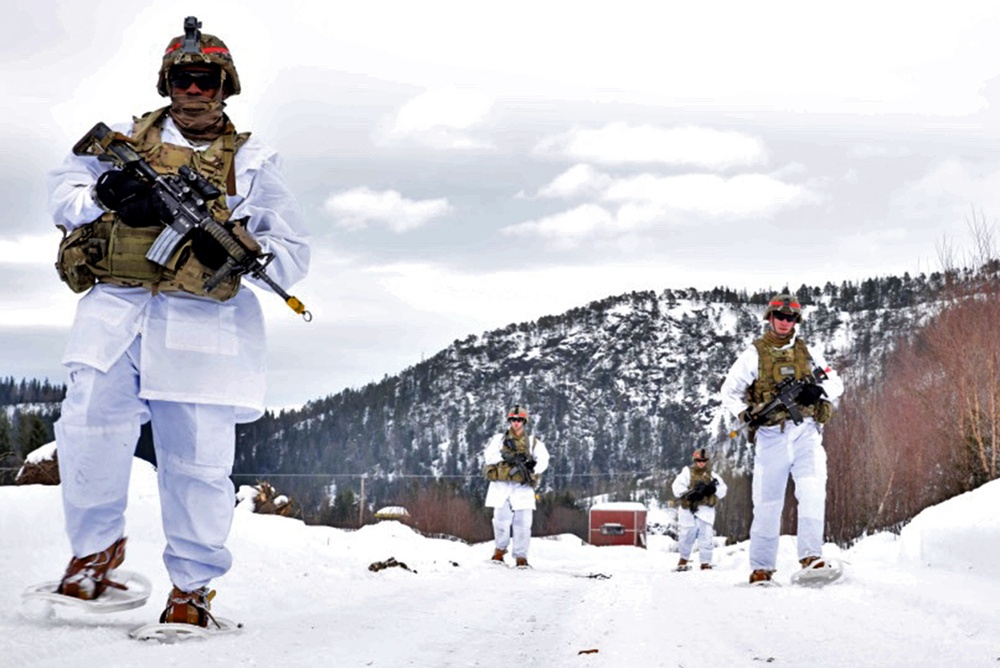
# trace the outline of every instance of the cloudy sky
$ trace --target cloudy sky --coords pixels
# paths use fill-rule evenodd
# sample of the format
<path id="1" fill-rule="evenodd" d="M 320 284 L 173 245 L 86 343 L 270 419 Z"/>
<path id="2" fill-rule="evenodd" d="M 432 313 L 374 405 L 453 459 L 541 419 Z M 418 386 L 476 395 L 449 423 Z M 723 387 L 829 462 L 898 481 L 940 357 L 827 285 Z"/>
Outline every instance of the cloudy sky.
<path id="1" fill-rule="evenodd" d="M 0 232 L 0 376 L 62 378 L 59 360 L 76 299 L 51 268 L 59 236 L 46 211 L 45 175 L 96 121 L 115 123 L 163 105 L 154 88 L 161 51 L 193 13 L 232 50 L 244 90 L 227 108 L 239 130 L 251 130 L 282 153 L 289 182 L 303 205 L 315 244 L 311 276 L 292 290 L 316 316 L 306 325 L 271 295 L 264 296 L 271 340 L 270 405 L 293 405 L 393 374 L 459 339 L 631 290 L 726 286 L 753 290 L 937 270 L 943 242 L 959 248 L 969 243 L 969 218 L 1000 216 L 1000 5 L 994 3 L 616 2 L 286 2 L 258 0 L 179 2 L 0 0 L 7 27 L 0 48 L 0 197 L 6 214 Z"/>

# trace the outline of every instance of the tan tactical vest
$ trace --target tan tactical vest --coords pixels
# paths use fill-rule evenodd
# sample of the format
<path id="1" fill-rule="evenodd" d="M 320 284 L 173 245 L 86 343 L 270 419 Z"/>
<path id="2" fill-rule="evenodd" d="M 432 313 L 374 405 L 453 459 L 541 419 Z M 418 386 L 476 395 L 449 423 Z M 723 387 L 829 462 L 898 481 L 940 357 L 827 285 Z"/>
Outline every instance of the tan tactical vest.
<path id="1" fill-rule="evenodd" d="M 110 212 L 64 236 L 60 245 L 56 267 L 60 277 L 75 293 L 84 292 L 98 282 L 131 287 L 143 287 L 154 292 L 182 291 L 222 301 L 232 298 L 239 290 L 240 278 L 232 275 L 208 294 L 202 286 L 215 272 L 199 262 L 192 252 L 190 241 L 182 243 L 164 268 L 147 260 L 145 254 L 164 228 L 160 226 L 133 228 L 121 222 L 116 213 Z M 177 174 L 181 166 L 188 166 L 200 173 L 222 192 L 231 195 L 236 194 L 234 161 L 235 153 L 249 137 L 249 133 L 237 134 L 231 122 L 227 123 L 226 131 L 203 152 L 163 142 L 161 124 L 168 106 L 135 119 L 132 135 L 137 152 L 160 174 Z M 249 238 L 244 220 L 230 221 L 225 195 L 208 202 L 208 210 L 215 220 L 233 230 L 242 238 Z"/>
<path id="2" fill-rule="evenodd" d="M 484 474 L 487 479 L 493 481 L 506 481 L 537 485 L 541 476 L 537 475 L 533 475 L 533 480 L 525 481 L 523 477 L 516 467 L 505 461 L 494 464 L 487 464 L 484 468 Z M 527 436 L 524 440 L 524 445 L 517 448 L 510 448 L 505 442 L 500 451 L 513 455 L 519 452 L 523 452 L 533 459 L 533 452 L 536 440 L 533 436 Z"/>
<path id="3" fill-rule="evenodd" d="M 761 337 L 752 342 L 759 355 L 758 377 L 747 389 L 747 401 L 752 405 L 771 402 L 775 397 L 775 387 L 783 380 L 789 377 L 801 379 L 812 373 L 813 364 L 805 342 L 800 338 L 796 338 L 795 343 L 789 348 L 776 348 L 770 345 Z M 766 425 L 782 424 L 791 417 L 786 410 L 780 409 L 771 413 Z M 804 406 L 799 408 L 803 417 L 814 417 L 815 406 Z"/>
<path id="4" fill-rule="evenodd" d="M 711 464 L 707 464 L 703 469 L 699 469 L 696 465 L 692 464 L 689 468 L 690 470 L 690 481 L 688 489 L 690 490 L 695 488 L 699 482 L 709 483 L 713 480 Z M 717 496 L 714 494 L 709 497 L 697 502 L 697 506 L 703 506 L 714 507 L 718 501 Z M 691 503 L 686 499 L 681 499 L 681 506 L 686 509 L 690 509 Z"/>

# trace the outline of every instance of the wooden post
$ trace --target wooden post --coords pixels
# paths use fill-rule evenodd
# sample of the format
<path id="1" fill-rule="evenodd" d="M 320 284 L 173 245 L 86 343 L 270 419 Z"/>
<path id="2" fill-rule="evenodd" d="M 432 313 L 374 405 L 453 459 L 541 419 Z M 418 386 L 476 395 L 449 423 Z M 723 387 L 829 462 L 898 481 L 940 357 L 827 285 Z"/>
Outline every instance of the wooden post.
<path id="1" fill-rule="evenodd" d="M 362 475 L 361 479 L 360 488 L 359 518 L 358 523 L 358 528 L 361 528 L 363 525 L 363 518 L 365 503 L 365 483 L 366 475 Z"/>

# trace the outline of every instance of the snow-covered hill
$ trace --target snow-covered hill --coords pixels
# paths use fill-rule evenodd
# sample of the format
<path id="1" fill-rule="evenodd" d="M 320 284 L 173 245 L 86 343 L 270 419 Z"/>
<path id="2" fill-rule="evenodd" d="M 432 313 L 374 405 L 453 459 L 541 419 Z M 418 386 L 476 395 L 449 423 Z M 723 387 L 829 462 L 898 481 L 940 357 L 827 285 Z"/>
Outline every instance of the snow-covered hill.
<path id="1" fill-rule="evenodd" d="M 293 498 L 317 500 L 302 507 L 312 517 L 323 500 L 315 490 L 330 487 L 334 475 L 368 475 L 367 492 L 378 504 L 396 502 L 400 491 L 390 481 L 416 476 L 447 477 L 475 493 L 482 483 L 480 455 L 485 441 L 502 426 L 502 417 L 511 404 L 519 401 L 531 408 L 531 430 L 556 452 L 544 483 L 547 489 L 589 496 L 614 490 L 617 483 L 672 473 L 687 462 L 694 447 L 708 447 L 734 471 L 749 471 L 752 464 L 744 440 L 727 438 L 731 417 L 721 411 L 717 392 L 734 357 L 760 333 L 766 294 L 750 296 L 720 289 L 710 292 L 675 290 L 635 292 L 608 298 L 556 315 L 465 338 L 422 362 L 380 382 L 311 402 L 300 410 L 265 418 L 239 429 L 236 471 L 250 479 L 272 475 L 331 474 L 330 478 L 283 480 Z M 878 374 L 879 366 L 898 336 L 913 332 L 936 308 L 930 281 L 866 281 L 862 287 L 800 288 L 808 317 L 800 329 L 834 366 L 844 371 L 848 383 Z"/>
<path id="2" fill-rule="evenodd" d="M 675 545 L 668 537 L 651 536 L 649 549 L 592 547 L 571 536 L 532 540 L 532 570 L 503 569 L 486 563 L 492 546 L 421 537 L 396 521 L 351 532 L 238 510 L 232 533 L 233 571 L 216 583 L 215 613 L 245 623 L 242 635 L 168 646 L 129 641 L 127 629 L 156 619 L 170 587 L 159 556 L 163 547 L 154 470 L 136 459 L 128 514 L 129 547 L 125 568 L 141 571 L 154 581 L 153 597 L 145 608 L 103 616 L 85 615 L 60 609 L 48 619 L 38 604 L 23 605 L 19 594 L 30 583 L 59 577 L 70 554 L 63 532 L 59 487 L 0 487 L 0 655 L 4 666 L 155 667 L 164 666 L 405 666 L 686 667 L 775 665 L 780 667 L 995 666 L 1000 662 L 1000 518 L 1000 480 L 925 511 L 897 536 L 882 534 L 866 538 L 844 553 L 830 544 L 826 550 L 848 562 L 846 579 L 821 591 L 792 587 L 761 589 L 742 585 L 748 573 L 746 543 L 717 549 L 715 571 L 674 573 Z M 796 565 L 792 537 L 781 543 L 778 579 L 785 583 Z M 374 573 L 367 566 L 393 556 L 415 572 L 393 567 Z M 610 579 L 580 577 L 598 573 L 612 575 Z"/>

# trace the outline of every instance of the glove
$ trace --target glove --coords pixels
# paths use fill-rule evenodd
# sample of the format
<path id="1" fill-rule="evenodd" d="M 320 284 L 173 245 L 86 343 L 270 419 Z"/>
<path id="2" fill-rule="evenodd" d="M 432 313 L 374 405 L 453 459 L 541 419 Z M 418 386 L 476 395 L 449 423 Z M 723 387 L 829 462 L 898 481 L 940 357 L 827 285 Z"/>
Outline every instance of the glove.
<path id="1" fill-rule="evenodd" d="M 509 463 L 513 463 L 516 459 L 516 453 L 512 449 L 506 448 L 501 448 L 501 455 L 502 461 Z"/>
<path id="2" fill-rule="evenodd" d="M 758 411 L 763 410 L 765 406 L 762 402 L 752 406 L 748 406 L 746 410 L 742 411 L 738 416 L 741 421 L 751 426 L 755 426 L 759 424 L 758 419 L 759 421 Z"/>
<path id="3" fill-rule="evenodd" d="M 534 472 L 535 467 L 537 462 L 533 459 L 529 460 L 528 459 L 525 463 L 526 468 L 531 472 Z"/>
<path id="4" fill-rule="evenodd" d="M 717 484 L 714 480 L 709 483 L 704 485 L 703 492 L 704 498 L 710 497 L 716 494 L 717 490 Z"/>
<path id="5" fill-rule="evenodd" d="M 810 384 L 804 386 L 799 393 L 796 402 L 803 406 L 814 406 L 826 393 L 824 389 L 819 385 L 814 384 Z"/>
<path id="6" fill-rule="evenodd" d="M 223 266 L 228 258 L 228 254 L 221 244 L 208 233 L 199 227 L 191 230 L 191 248 L 193 253 L 199 262 L 211 270 L 217 270 Z"/>
<path id="7" fill-rule="evenodd" d="M 93 190 L 95 198 L 104 208 L 114 211 L 119 210 L 122 204 L 139 196 L 143 196 L 149 193 L 151 189 L 149 185 L 131 173 L 119 170 L 111 170 L 99 175 Z"/>
<path id="8" fill-rule="evenodd" d="M 98 203 L 106 209 L 117 212 L 120 220 L 129 227 L 139 227 L 156 226 L 164 224 L 170 219 L 170 214 L 166 205 L 149 185 L 130 173 L 119 170 L 112 170 L 100 175 L 94 187 L 93 194 Z"/>

